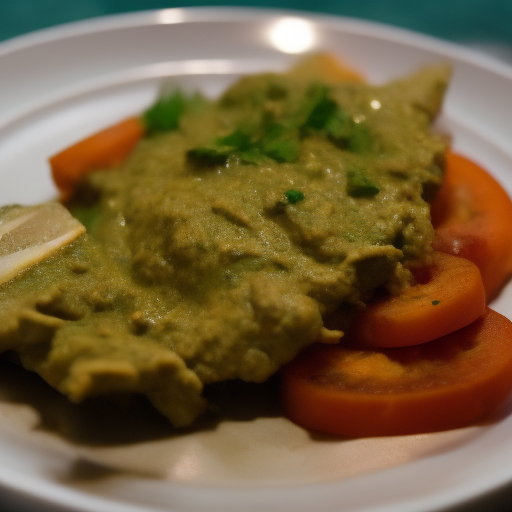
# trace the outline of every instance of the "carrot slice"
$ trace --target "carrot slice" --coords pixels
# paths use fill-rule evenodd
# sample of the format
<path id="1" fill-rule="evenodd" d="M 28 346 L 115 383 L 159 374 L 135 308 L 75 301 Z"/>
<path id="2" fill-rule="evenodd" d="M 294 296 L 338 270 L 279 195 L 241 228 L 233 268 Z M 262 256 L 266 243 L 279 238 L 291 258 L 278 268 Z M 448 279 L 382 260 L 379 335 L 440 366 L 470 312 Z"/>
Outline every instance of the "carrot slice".
<path id="1" fill-rule="evenodd" d="M 365 81 L 363 76 L 357 71 L 346 64 L 330 53 L 318 53 L 303 58 L 287 73 L 291 76 L 295 76 L 299 78 L 307 78 L 310 80 L 319 80 L 331 83 L 341 83 L 348 82 L 361 83 Z"/>
<path id="2" fill-rule="evenodd" d="M 435 227 L 435 238 L 432 247 L 438 251 L 469 259 L 477 265 L 481 272 L 488 301 L 495 297 L 512 272 L 512 247 L 510 241 L 512 237 L 512 202 L 507 193 L 495 179 L 479 166 L 466 158 L 453 153 L 448 153 L 445 177 L 442 185 L 431 206 L 432 220 Z"/>
<path id="3" fill-rule="evenodd" d="M 374 349 L 364 348 L 348 348 L 342 345 L 312 345 L 281 370 L 282 403 L 286 414 L 292 421 L 306 428 L 349 437 L 359 437 L 414 434 L 460 428 L 489 417 L 507 398 L 512 389 L 512 322 L 488 308 L 483 316 L 467 327 L 428 343 L 412 347 Z"/>
<path id="4" fill-rule="evenodd" d="M 485 309 L 485 293 L 480 273 L 476 265 L 467 260 L 438 252 L 434 252 L 431 266 L 422 270 L 419 284 L 412 286 L 398 296 L 387 296 L 370 303 L 367 308 L 356 315 L 347 334 L 347 339 L 371 346 L 384 347 L 395 347 L 421 344 L 432 340 L 468 325 L 479 317 Z"/>
<path id="5" fill-rule="evenodd" d="M 54 181 L 61 193 L 61 197 L 63 201 L 69 200 L 72 196 L 78 183 L 83 179 L 86 174 L 94 170 L 113 168 L 123 162 L 143 135 L 145 130 L 141 121 L 136 116 L 122 121 L 90 136 L 69 147 L 50 158 L 50 164 Z"/>

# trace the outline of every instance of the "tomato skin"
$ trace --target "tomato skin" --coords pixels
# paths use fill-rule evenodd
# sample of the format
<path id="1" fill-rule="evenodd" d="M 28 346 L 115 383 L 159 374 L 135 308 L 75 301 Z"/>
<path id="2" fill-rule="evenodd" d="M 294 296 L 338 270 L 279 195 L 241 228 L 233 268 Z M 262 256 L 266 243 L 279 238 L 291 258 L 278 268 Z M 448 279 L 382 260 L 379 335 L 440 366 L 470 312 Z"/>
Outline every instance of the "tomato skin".
<path id="1" fill-rule="evenodd" d="M 378 347 L 395 347 L 415 345 L 427 342 L 466 326 L 481 316 L 485 309 L 486 301 L 484 286 L 478 267 L 470 261 L 439 252 L 434 252 L 431 266 L 421 270 L 425 281 L 412 286 L 399 295 L 382 298 L 368 304 L 366 308 L 356 315 L 347 334 L 347 339 L 366 345 Z"/>
<path id="2" fill-rule="evenodd" d="M 477 265 L 482 275 L 488 302 L 494 298 L 512 273 L 512 202 L 507 193 L 495 179 L 477 164 L 460 155 L 449 152 L 446 159 L 446 168 L 443 183 L 431 206 L 432 221 L 435 228 L 435 237 L 432 245 L 434 250 L 443 252 L 468 259 Z"/>
<path id="3" fill-rule="evenodd" d="M 287 416 L 296 423 L 306 428 L 347 437 L 361 437 L 414 434 L 446 430 L 468 426 L 496 410 L 507 398 L 512 389 L 512 322 L 488 308 L 482 317 L 468 326 L 431 342 L 412 347 L 373 349 L 358 347 L 349 348 L 342 345 L 313 345 L 282 369 L 281 377 L 282 402 Z"/>

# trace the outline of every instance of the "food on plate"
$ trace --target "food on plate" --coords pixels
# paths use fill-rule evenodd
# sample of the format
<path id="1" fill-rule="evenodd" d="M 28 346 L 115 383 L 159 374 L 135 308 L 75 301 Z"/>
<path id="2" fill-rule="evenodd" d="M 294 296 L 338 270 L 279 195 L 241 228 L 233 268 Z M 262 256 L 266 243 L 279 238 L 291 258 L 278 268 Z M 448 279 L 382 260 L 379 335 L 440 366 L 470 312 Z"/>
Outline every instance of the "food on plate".
<path id="1" fill-rule="evenodd" d="M 478 165 L 459 155 L 448 152 L 445 173 L 447 177 L 431 204 L 432 219 L 436 227 L 433 247 L 446 253 L 435 252 L 430 266 L 414 270 L 415 283 L 399 295 L 382 294 L 371 299 L 364 309 L 355 316 L 342 345 L 331 347 L 313 345 L 286 366 L 281 373 L 283 406 L 290 419 L 305 427 L 351 437 L 414 434 L 463 427 L 490 417 L 506 400 L 512 390 L 511 356 L 512 350 L 512 321 L 485 307 L 486 300 L 509 278 L 511 251 L 505 237 L 506 227 L 512 219 L 512 203 L 500 185 Z M 502 263 L 498 268 L 491 268 L 491 261 Z M 330 323 L 337 321 L 335 314 Z"/>
<path id="2" fill-rule="evenodd" d="M 414 271 L 415 284 L 397 295 L 371 299 L 370 303 L 353 317 L 347 338 L 371 346 L 392 347 L 418 345 L 437 338 L 466 326 L 479 318 L 483 313 L 486 306 L 485 290 L 478 267 L 469 260 L 440 252 L 434 252 L 430 264 Z"/>
<path id="3" fill-rule="evenodd" d="M 512 235 L 512 203 L 507 193 L 495 179 L 475 163 L 460 155 L 449 153 L 447 157 L 447 164 L 443 183 L 432 204 L 433 222 L 436 229 L 433 244 L 434 249 L 468 259 L 476 264 L 481 272 L 488 300 L 494 298 L 500 288 L 508 279 L 512 271 L 512 252 L 510 246 Z"/>
<path id="4" fill-rule="evenodd" d="M 89 137 L 62 151 L 50 159 L 50 163 L 54 182 L 61 192 L 61 200 L 66 201 L 73 195 L 75 187 L 84 177 L 90 169 L 105 169 L 114 167 L 122 164 L 144 133 L 144 125 L 136 118 L 128 118 Z"/>
<path id="5" fill-rule="evenodd" d="M 467 326 L 430 342 L 410 347 L 381 348 L 347 347 L 343 345 L 309 347 L 284 369 L 282 391 L 284 408 L 290 418 L 305 427 L 339 435 L 351 437 L 412 434 L 452 429 L 466 426 L 492 412 L 506 400 L 512 388 L 512 322 L 488 308 L 479 319 Z"/>
<path id="6" fill-rule="evenodd" d="M 447 139 L 431 129 L 451 73 L 448 65 L 428 66 L 411 75 L 380 86 L 364 84 L 358 75 L 333 65 L 330 56 L 321 56 L 308 60 L 285 74 L 267 73 L 242 78 L 215 101 L 178 91 L 162 98 L 140 116 L 122 122 L 68 148 L 50 159 L 54 180 L 69 211 L 88 231 L 69 239 L 0 287 L 0 351 L 13 351 L 25 367 L 36 372 L 75 403 L 102 394 L 141 393 L 177 427 L 188 426 L 208 407 L 202 391 L 208 384 L 236 379 L 262 383 L 313 342 L 339 344 L 355 316 L 374 297 L 387 292 L 401 301 L 412 290 L 440 292 L 428 304 L 445 331 L 429 330 L 429 336 L 439 336 L 474 321 L 483 311 L 485 300 L 481 276 L 472 262 L 433 252 L 434 233 L 429 204 L 442 182 L 447 148 Z M 455 275 L 471 276 L 456 298 L 444 293 L 441 281 Z M 458 304 L 465 304 L 465 315 L 450 319 Z M 30 215 L 30 208 L 16 207 L 21 219 Z M 419 309 L 412 306 L 408 317 L 412 322 Z M 11 216 L 3 224 L 14 226 Z"/>
<path id="7" fill-rule="evenodd" d="M 161 99 L 139 117 L 131 117 L 90 136 L 69 147 L 50 158 L 52 177 L 61 194 L 61 198 L 64 202 L 70 199 L 81 180 L 92 170 L 107 169 L 120 165 L 127 157 L 139 140 L 147 133 L 163 132 L 178 128 L 180 116 L 187 103 L 184 94 L 178 93 Z M 314 80 L 326 83 L 338 83 L 363 82 L 363 77 L 329 54 L 316 54 L 301 59 L 287 74 L 299 80 Z M 196 100 L 201 101 L 200 97 L 196 96 Z"/>

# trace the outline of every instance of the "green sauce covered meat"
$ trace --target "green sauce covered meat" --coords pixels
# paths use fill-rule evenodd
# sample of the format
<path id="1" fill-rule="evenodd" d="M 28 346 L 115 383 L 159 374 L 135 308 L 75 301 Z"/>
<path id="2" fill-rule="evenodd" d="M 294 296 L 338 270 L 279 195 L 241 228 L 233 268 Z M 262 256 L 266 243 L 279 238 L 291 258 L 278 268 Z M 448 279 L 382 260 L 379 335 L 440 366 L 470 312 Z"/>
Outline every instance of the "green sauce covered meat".
<path id="1" fill-rule="evenodd" d="M 408 266 L 427 263 L 433 234 L 428 201 L 442 179 L 446 142 L 430 130 L 441 103 L 450 73 L 446 66 L 436 66 L 383 86 L 360 84 L 324 84 L 287 74 L 266 74 L 244 77 L 215 101 L 179 93 L 161 102 L 174 118 L 167 122 L 156 108 L 146 112 L 147 134 L 123 164 L 113 170 L 89 174 L 69 208 L 88 230 L 0 287 L 0 351 L 15 350 L 25 368 L 38 372 L 50 384 L 77 402 L 96 395 L 123 392 L 143 393 L 176 427 L 190 424 L 207 406 L 202 396 L 204 384 L 235 379 L 262 383 L 314 340 L 335 341 L 343 333 L 326 329 L 323 322 L 333 311 L 344 310 L 347 318 L 381 286 L 396 291 L 408 284 Z"/>

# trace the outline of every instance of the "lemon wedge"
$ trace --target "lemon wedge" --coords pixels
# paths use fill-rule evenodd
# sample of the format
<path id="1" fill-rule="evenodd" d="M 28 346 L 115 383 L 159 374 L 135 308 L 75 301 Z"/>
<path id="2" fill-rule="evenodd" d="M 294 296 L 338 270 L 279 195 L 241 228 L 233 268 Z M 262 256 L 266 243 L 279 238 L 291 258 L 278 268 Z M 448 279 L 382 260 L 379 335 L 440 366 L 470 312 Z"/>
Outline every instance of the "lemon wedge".
<path id="1" fill-rule="evenodd" d="M 65 207 L 58 203 L 49 203 L 40 205 L 27 207 L 16 205 L 7 206 L 0 208 L 0 285 L 14 278 L 26 269 L 47 258 L 56 250 L 70 243 L 85 232 L 85 227 L 69 213 Z"/>

